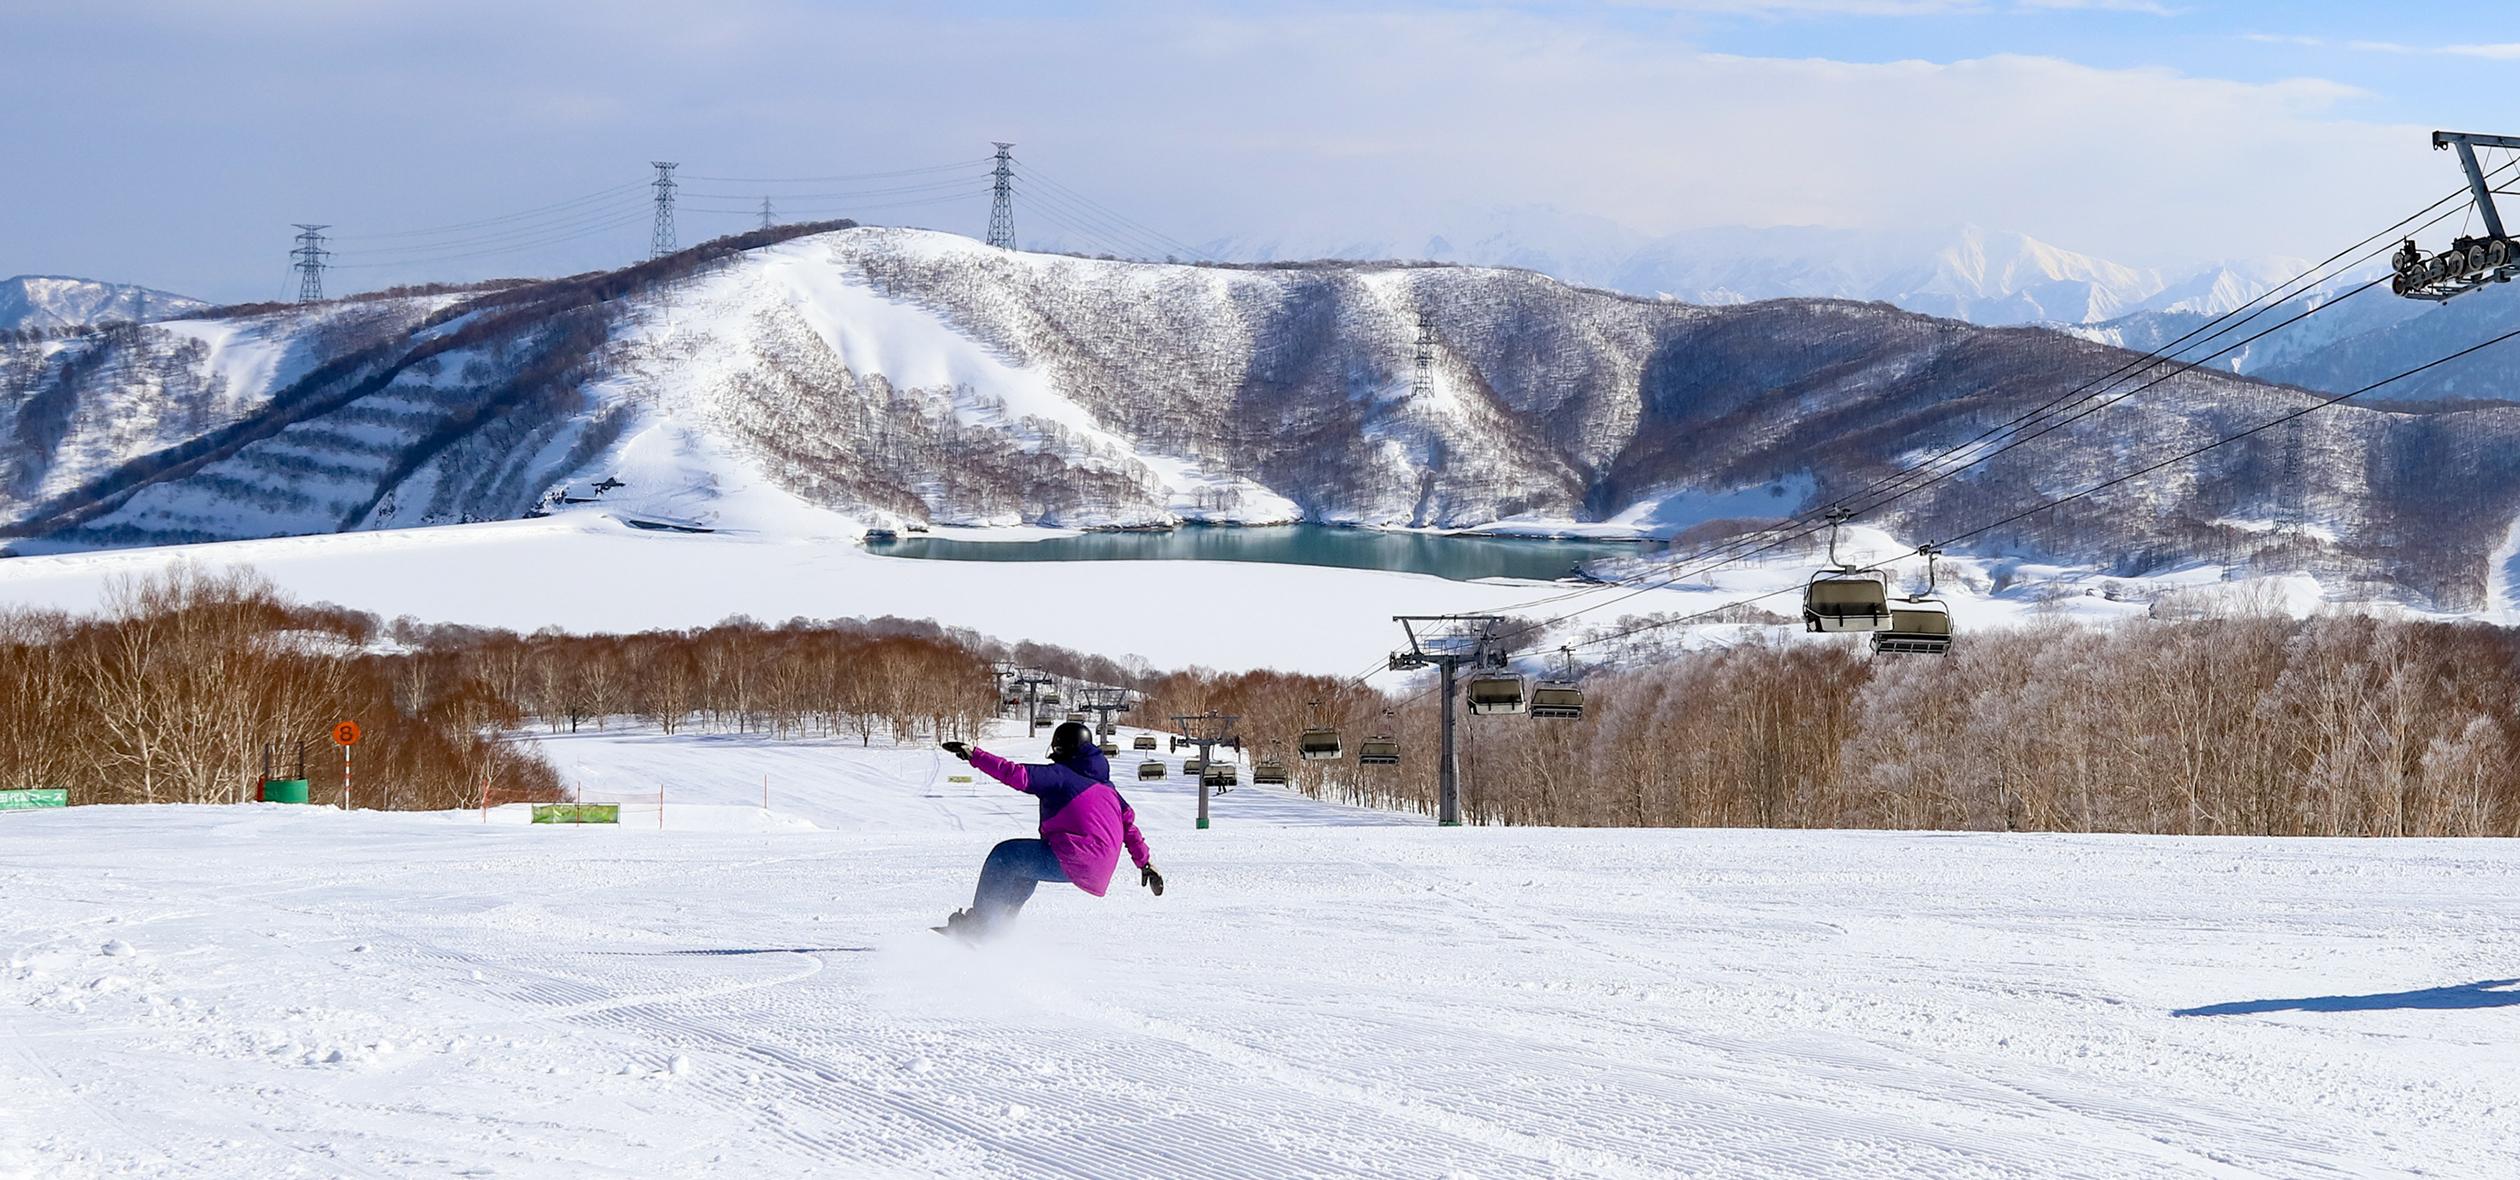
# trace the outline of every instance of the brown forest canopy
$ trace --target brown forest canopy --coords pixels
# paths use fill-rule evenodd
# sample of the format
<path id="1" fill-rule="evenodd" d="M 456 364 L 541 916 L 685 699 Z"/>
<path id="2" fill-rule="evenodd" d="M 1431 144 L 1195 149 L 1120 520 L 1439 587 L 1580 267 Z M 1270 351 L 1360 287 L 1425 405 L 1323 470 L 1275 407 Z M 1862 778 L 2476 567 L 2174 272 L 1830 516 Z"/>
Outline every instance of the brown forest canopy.
<path id="1" fill-rule="evenodd" d="M 1464 717 L 1462 760 L 1471 822 L 1580 825 L 1955 828 L 2220 834 L 2513 835 L 2520 827 L 2520 632 L 2474 624 L 2246 617 L 2082 627 L 2061 624 L 1966 636 L 1950 657 L 1872 657 L 1851 640 L 1767 639 L 1592 675 L 1582 720 Z M 339 798 L 339 764 L 322 737 L 335 720 L 362 723 L 353 806 L 411 810 L 471 806 L 489 785 L 504 799 L 556 796 L 561 782 L 520 730 L 640 725 L 861 741 L 975 736 L 998 709 L 991 667 L 1002 659 L 1144 694 L 1129 723 L 1163 729 L 1171 715 L 1212 709 L 1236 714 L 1249 753 L 1285 759 L 1304 793 L 1376 806 L 1431 812 L 1435 789 L 1436 703 L 1420 682 L 1373 688 L 1337 678 L 1276 673 L 1151 672 L 1143 663 L 987 638 L 911 619 L 728 621 L 701 629 L 592 637 L 377 620 L 361 612 L 291 603 L 252 571 L 205 572 L 180 564 L 159 577 L 116 583 L 98 615 L 0 611 L 0 788 L 70 786 L 75 802 L 229 802 L 251 797 L 266 749 L 308 743 L 315 799 Z M 1318 721 L 1345 733 L 1351 756 L 1332 764 L 1295 761 L 1295 735 Z M 1367 770 L 1352 759 L 1357 740 L 1380 730 L 1401 740 L 1404 765 Z"/>

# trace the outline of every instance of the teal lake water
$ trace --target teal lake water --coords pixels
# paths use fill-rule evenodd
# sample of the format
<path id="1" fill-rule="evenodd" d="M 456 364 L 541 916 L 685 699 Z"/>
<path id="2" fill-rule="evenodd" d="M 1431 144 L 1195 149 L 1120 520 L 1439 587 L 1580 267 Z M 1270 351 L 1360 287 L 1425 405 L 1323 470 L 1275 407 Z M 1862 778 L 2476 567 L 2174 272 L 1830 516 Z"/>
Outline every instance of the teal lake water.
<path id="1" fill-rule="evenodd" d="M 1101 532 L 1023 542 L 962 541 L 946 536 L 906 535 L 895 541 L 868 543 L 869 553 L 899 558 L 980 561 L 1079 561 L 1190 560 L 1254 562 L 1384 570 L 1434 575 L 1454 580 L 1505 578 L 1544 581 L 1567 577 L 1577 564 L 1602 557 L 1637 553 L 1636 545 L 1611 542 L 1444 536 L 1298 525 L 1258 527 L 1187 527 L 1168 532 Z"/>

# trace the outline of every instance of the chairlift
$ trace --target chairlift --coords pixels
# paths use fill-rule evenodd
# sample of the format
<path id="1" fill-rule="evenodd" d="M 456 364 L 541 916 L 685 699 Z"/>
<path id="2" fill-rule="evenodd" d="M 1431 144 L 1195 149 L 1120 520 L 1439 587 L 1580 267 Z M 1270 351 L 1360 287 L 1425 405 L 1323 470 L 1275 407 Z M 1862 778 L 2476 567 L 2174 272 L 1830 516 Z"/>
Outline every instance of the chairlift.
<path id="1" fill-rule="evenodd" d="M 1400 745 L 1390 732 L 1393 713 L 1386 708 L 1381 731 L 1367 737 L 1360 743 L 1358 759 L 1361 766 L 1395 766 L 1401 763 Z"/>
<path id="2" fill-rule="evenodd" d="M 1198 776 L 1204 773 L 1207 763 L 1201 759 L 1195 758 L 1183 760 L 1182 767 L 1182 773 L 1186 776 Z"/>
<path id="3" fill-rule="evenodd" d="M 1343 749 L 1340 732 L 1322 720 L 1320 702 L 1314 700 L 1311 704 L 1313 714 L 1312 723 L 1300 733 L 1297 744 L 1299 758 L 1309 761 L 1336 761 L 1343 755 Z"/>
<path id="4" fill-rule="evenodd" d="M 1134 751 L 1154 751 L 1160 748 L 1156 738 L 1151 735 L 1142 734 L 1133 738 L 1131 745 Z"/>
<path id="5" fill-rule="evenodd" d="M 1149 759 L 1140 764 L 1137 771 L 1137 779 L 1142 780 L 1160 780 L 1166 777 L 1166 768 L 1164 763 L 1158 760 Z"/>
<path id="6" fill-rule="evenodd" d="M 1560 648 L 1563 664 L 1560 678 L 1542 680 L 1532 688 L 1528 714 L 1536 719 L 1576 719 L 1584 715 L 1585 695 L 1575 678 L 1571 645 Z"/>
<path id="7" fill-rule="evenodd" d="M 1860 568 L 1839 559 L 1837 549 L 1838 526 L 1853 514 L 1842 506 L 1829 509 L 1829 567 L 1815 573 L 1807 584 L 1803 598 L 1803 616 L 1808 632 L 1851 632 L 1884 630 L 1891 626 L 1888 573 L 1876 568 Z"/>
<path id="8" fill-rule="evenodd" d="M 1952 617 L 1948 604 L 1933 595 L 1937 581 L 1936 564 L 1940 549 L 1928 544 L 1918 549 L 1928 559 L 1928 585 L 1924 593 L 1910 596 L 1891 605 L 1891 621 L 1888 627 L 1873 633 L 1873 651 L 1886 654 L 1947 654 L 1953 640 Z"/>
<path id="9" fill-rule="evenodd" d="M 1099 750 L 1107 757 L 1117 756 L 1122 752 L 1122 748 L 1116 741 L 1104 741 L 1098 744 Z"/>
<path id="10" fill-rule="evenodd" d="M 1254 764 L 1253 778 L 1254 784 L 1285 786 L 1291 780 L 1286 763 L 1276 757 L 1272 756 L 1263 758 Z"/>
<path id="11" fill-rule="evenodd" d="M 1229 789 L 1239 784 L 1237 768 L 1231 763 L 1219 761 L 1207 764 L 1201 771 L 1200 776 L 1202 785 L 1210 788 Z"/>

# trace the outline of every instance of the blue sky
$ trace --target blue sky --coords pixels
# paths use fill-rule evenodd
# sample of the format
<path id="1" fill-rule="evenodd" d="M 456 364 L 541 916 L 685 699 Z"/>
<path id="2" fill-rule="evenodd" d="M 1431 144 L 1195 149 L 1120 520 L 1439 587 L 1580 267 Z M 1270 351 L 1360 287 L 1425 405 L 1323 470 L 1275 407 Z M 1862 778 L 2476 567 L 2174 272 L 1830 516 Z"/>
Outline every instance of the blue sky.
<path id="1" fill-rule="evenodd" d="M 2322 255 L 2455 187 L 2455 170 L 2423 140 L 2436 125 L 2519 132 L 2520 45 L 2496 43 L 2478 5 L 2042 0 L 1631 0 L 1623 3 L 1091 4 L 864 5 L 786 0 L 545 4 L 527 0 L 227 0 L 218 4 L 120 0 L 45 6 L 9 0 L 0 47 L 0 148 L 14 179 L 0 218 L 0 273 L 66 273 L 136 281 L 219 299 L 271 298 L 288 287 L 290 222 L 331 222 L 342 253 L 334 287 L 584 269 L 639 256 L 648 240 L 636 187 L 650 159 L 680 159 L 687 177 L 768 178 L 687 183 L 682 238 L 737 228 L 765 192 L 787 212 L 834 209 L 976 233 L 986 219 L 975 162 L 1001 137 L 1051 190 L 1019 212 L 1019 228 L 1070 238 L 1408 240 L 1470 210 L 1542 206 L 1651 233 L 1731 224 L 1850 226 L 1905 233 L 1970 221 L 2139 265 L 2177 266 L 2218 256 Z M 785 184 L 782 180 L 915 169 L 892 178 Z M 559 203 L 522 219 L 406 236 Z"/>

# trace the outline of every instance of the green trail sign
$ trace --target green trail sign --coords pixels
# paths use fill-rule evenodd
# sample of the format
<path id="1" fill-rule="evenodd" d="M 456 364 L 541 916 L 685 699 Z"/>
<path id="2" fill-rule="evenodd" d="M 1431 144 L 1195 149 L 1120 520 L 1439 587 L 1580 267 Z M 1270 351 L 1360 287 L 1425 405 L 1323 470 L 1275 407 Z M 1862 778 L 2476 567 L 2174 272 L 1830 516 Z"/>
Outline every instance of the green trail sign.
<path id="1" fill-rule="evenodd" d="M 19 790 L 0 790 L 0 811 L 66 807 L 68 800 L 67 789 L 23 789 Z"/>
<path id="2" fill-rule="evenodd" d="M 536 824 L 618 824 L 619 805 L 610 803 L 556 803 L 533 805 L 532 822 Z"/>

